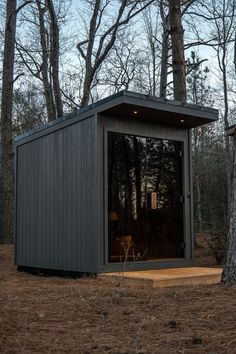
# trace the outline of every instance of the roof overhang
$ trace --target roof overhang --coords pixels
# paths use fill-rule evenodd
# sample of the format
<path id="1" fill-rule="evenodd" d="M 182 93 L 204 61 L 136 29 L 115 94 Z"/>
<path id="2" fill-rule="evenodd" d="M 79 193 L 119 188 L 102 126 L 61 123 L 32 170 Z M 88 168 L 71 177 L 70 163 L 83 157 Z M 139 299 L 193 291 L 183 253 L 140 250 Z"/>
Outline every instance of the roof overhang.
<path id="1" fill-rule="evenodd" d="M 218 118 L 218 112 L 216 109 L 201 107 L 195 105 L 169 100 L 139 94 L 123 90 L 121 102 L 109 108 L 103 110 L 103 114 L 107 114 L 111 116 L 116 116 L 116 117 L 150 121 L 162 124 L 174 126 L 181 126 L 190 129 L 205 124 L 215 122 Z"/>
<path id="2" fill-rule="evenodd" d="M 19 136 L 15 139 L 16 145 L 21 144 L 29 140 L 45 135 L 81 120 L 86 119 L 96 114 L 108 115 L 112 117 L 125 118 L 136 120 L 143 120 L 149 122 L 154 122 L 158 124 L 174 126 L 180 126 L 187 129 L 193 128 L 205 124 L 215 122 L 218 118 L 218 110 L 194 105 L 141 94 L 128 91 L 122 91 L 118 93 L 101 100 L 97 102 L 65 116 L 57 119 L 31 131 Z"/>

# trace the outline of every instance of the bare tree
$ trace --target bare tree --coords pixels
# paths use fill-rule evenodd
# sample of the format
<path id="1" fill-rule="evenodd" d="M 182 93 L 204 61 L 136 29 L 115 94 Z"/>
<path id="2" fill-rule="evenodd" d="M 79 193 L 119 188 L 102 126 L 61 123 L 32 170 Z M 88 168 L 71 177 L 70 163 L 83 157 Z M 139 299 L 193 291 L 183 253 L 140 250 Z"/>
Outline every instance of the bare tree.
<path id="1" fill-rule="evenodd" d="M 63 105 L 61 96 L 61 92 L 59 76 L 59 54 L 60 50 L 59 43 L 59 32 L 58 15 L 56 12 L 53 0 L 35 0 L 30 9 L 24 17 L 25 23 L 30 23 L 35 30 L 35 36 L 34 41 L 40 43 L 40 47 L 37 47 L 37 43 L 32 45 L 32 39 L 25 44 L 21 43 L 20 38 L 17 42 L 17 51 L 23 64 L 34 77 L 41 81 L 44 91 L 48 120 L 51 121 L 59 117 L 63 116 Z"/>
<path id="2" fill-rule="evenodd" d="M 39 24 L 40 38 L 40 42 L 42 50 L 42 61 L 40 71 L 41 69 L 41 75 L 44 88 L 44 94 L 46 102 L 47 112 L 49 122 L 50 121 L 54 120 L 56 117 L 56 109 L 53 94 L 53 90 L 49 74 L 50 64 L 49 59 L 48 42 L 47 37 L 48 35 L 45 23 L 44 16 L 46 9 L 42 5 L 40 0 L 36 0 L 36 3 L 38 8 Z M 51 39 L 51 43 L 53 42 Z"/>
<path id="3" fill-rule="evenodd" d="M 184 49 L 178 50 L 180 47 L 180 43 L 182 43 L 183 48 L 188 48 L 188 44 L 184 44 L 183 37 L 184 33 L 182 23 L 183 19 L 187 16 L 189 8 L 196 2 L 196 0 L 174 1 L 160 0 L 160 13 L 162 21 L 162 30 L 161 53 L 161 62 L 160 85 L 160 97 L 166 97 L 168 85 L 172 84 L 172 82 L 168 82 L 168 75 L 172 73 L 176 88 L 174 88 L 174 96 L 183 95 L 180 90 L 187 91 L 184 87 L 185 77 L 187 75 L 185 62 L 184 59 Z M 172 64 L 168 63 L 171 56 L 172 52 Z M 182 82 L 177 83 L 179 80 L 182 76 Z"/>
<path id="4" fill-rule="evenodd" d="M 148 93 L 154 96 L 157 96 L 159 78 L 160 64 L 160 60 L 161 44 L 158 38 L 158 34 L 160 30 L 159 21 L 159 15 L 158 17 L 159 11 L 158 6 L 155 4 L 154 6 L 150 6 L 145 10 L 143 14 L 145 38 L 145 42 L 147 42 L 146 57 L 148 59 L 146 64 L 147 68 Z"/>
<path id="5" fill-rule="evenodd" d="M 56 111 L 56 116 L 58 117 L 62 117 L 63 115 L 63 106 L 61 96 L 61 92 L 59 78 L 59 27 L 57 17 L 55 10 L 54 5 L 52 0 L 46 0 L 46 4 L 48 9 L 50 20 L 50 55 L 49 53 L 50 59 L 50 63 L 52 79 L 53 87 L 54 98 Z"/>
<path id="6" fill-rule="evenodd" d="M 12 137 L 13 135 L 13 121 L 12 117 L 13 101 L 13 86 L 19 75 L 14 78 L 15 45 L 17 13 L 27 5 L 33 1 L 31 0 L 25 0 L 17 9 L 17 4 L 16 0 L 6 0 L 6 14 L 5 25 L 4 40 L 3 63 L 2 86 L 1 109 L 1 155 L 0 159 L 1 173 L 0 185 L 1 203 L 1 214 L 2 218 L 1 222 L 2 230 L 1 242 L 12 242 L 14 233 L 13 223 L 14 187 L 14 169 L 13 158 L 14 158 Z"/>
<path id="7" fill-rule="evenodd" d="M 92 2 L 92 14 L 89 25 L 87 38 L 84 40 L 78 43 L 77 47 L 85 63 L 85 74 L 83 91 L 83 95 L 81 101 L 81 107 L 82 107 L 88 104 L 89 100 L 92 83 L 96 73 L 107 56 L 114 44 L 119 30 L 122 26 L 126 25 L 136 16 L 140 13 L 152 3 L 156 0 L 151 0 L 133 1 L 125 0 L 121 1 L 115 18 L 103 31 L 102 28 L 104 14 L 110 4 L 109 0 L 101 1 L 103 0 L 96 0 Z"/>
<path id="8" fill-rule="evenodd" d="M 209 23 L 209 29 L 211 27 L 209 43 L 208 43 L 216 52 L 218 64 L 220 81 L 223 91 L 220 100 L 221 103 L 219 108 L 223 119 L 225 130 L 230 126 L 230 99 L 229 80 L 232 75 L 231 70 L 229 72 L 229 64 L 232 63 L 230 55 L 232 51 L 232 44 L 235 39 L 235 31 L 236 25 L 235 21 L 236 1 L 232 0 L 227 1 L 225 0 L 214 1 L 213 0 L 204 4 L 204 13 L 200 13 L 199 16 Z M 236 160 L 235 153 L 235 138 L 231 147 L 229 136 L 225 136 L 226 162 L 227 187 L 228 191 L 227 195 L 228 203 L 229 224 L 228 243 L 228 249 L 225 267 L 222 276 L 222 283 L 236 283 L 236 256 L 235 251 L 236 239 L 236 235 L 234 230 L 236 214 L 235 209 L 235 197 L 236 193 L 235 172 L 235 164 Z"/>
<path id="9" fill-rule="evenodd" d="M 233 150 L 232 173 L 231 189 L 230 208 L 230 219 L 229 224 L 228 243 L 227 256 L 222 275 L 221 284 L 236 284 L 236 132 L 233 137 Z M 236 73 L 236 31 L 235 31 L 234 54 L 234 63 L 235 75 Z"/>
<path id="10" fill-rule="evenodd" d="M 223 117 L 225 129 L 229 128 L 229 101 L 228 82 L 228 78 L 229 46 L 230 42 L 234 39 L 235 23 L 235 7 L 236 3 L 235 0 L 231 1 L 224 0 L 216 5 L 213 1 L 212 6 L 212 13 L 214 21 L 214 32 L 213 32 L 218 43 L 214 48 L 217 54 L 218 64 L 222 76 L 223 92 L 224 101 L 223 110 Z M 228 195 L 229 209 L 230 211 L 231 184 L 231 157 L 229 137 L 226 135 L 225 139 L 227 155 L 228 159 L 227 168 L 228 190 Z"/>
<path id="11" fill-rule="evenodd" d="M 232 190 L 230 208 L 230 218 L 228 238 L 228 245 L 226 261 L 224 267 L 222 275 L 221 284 L 236 284 L 236 137 L 234 134 L 233 141 L 233 157 L 232 180 Z"/>
<path id="12" fill-rule="evenodd" d="M 122 89 L 129 89 L 155 96 L 158 92 L 158 86 L 159 80 L 161 43 L 158 37 L 160 31 L 159 14 L 159 10 L 155 3 L 153 4 L 143 11 L 142 16 L 138 21 L 139 26 L 137 28 L 136 24 L 124 28 L 117 33 L 116 41 L 113 47 L 110 51 L 100 71 L 100 86 L 101 84 L 101 78 L 102 76 L 104 86 L 112 93 L 116 92 Z"/>
<path id="13" fill-rule="evenodd" d="M 100 81 L 100 85 L 109 86 L 109 91 L 111 94 L 119 91 L 123 89 L 128 90 L 137 76 L 137 70 L 139 65 L 141 65 L 140 51 L 136 49 L 135 42 L 135 36 L 131 34 L 125 30 L 123 30 L 118 33 L 116 42 L 107 57 L 104 63 L 103 70 L 101 70 Z"/>
<path id="14" fill-rule="evenodd" d="M 16 1 L 12 0 L 8 0 L 6 4 L 5 38 L 4 42 L 3 65 L 2 92 L 1 109 L 1 189 L 2 223 L 2 237 L 1 241 L 6 242 L 13 242 L 13 209 L 14 187 L 14 177 L 13 154 L 12 129 L 12 113 L 13 91 L 14 60 L 16 25 Z"/>
<path id="15" fill-rule="evenodd" d="M 184 51 L 184 33 L 182 25 L 181 10 L 181 4 L 180 0 L 169 0 L 169 22 L 171 39 L 172 53 L 173 80 L 174 86 L 174 99 L 184 102 L 186 101 L 186 69 Z"/>
<path id="16" fill-rule="evenodd" d="M 167 89 L 168 64 L 169 51 L 170 47 L 169 41 L 170 33 L 169 14 L 168 9 L 166 13 L 165 8 L 164 0 L 160 0 L 160 11 L 162 22 L 162 28 L 163 26 L 162 33 L 162 47 L 161 52 L 162 50 L 161 59 L 161 64 L 160 85 L 160 97 L 166 97 Z"/>

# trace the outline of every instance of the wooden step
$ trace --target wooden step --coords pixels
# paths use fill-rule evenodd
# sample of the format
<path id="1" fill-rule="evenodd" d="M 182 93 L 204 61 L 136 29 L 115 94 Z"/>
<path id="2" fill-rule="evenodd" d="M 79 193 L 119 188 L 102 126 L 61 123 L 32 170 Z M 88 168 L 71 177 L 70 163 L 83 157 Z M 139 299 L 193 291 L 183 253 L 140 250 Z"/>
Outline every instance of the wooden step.
<path id="1" fill-rule="evenodd" d="M 175 268 L 154 270 L 136 271 L 132 271 L 121 273 L 122 272 L 104 273 L 98 274 L 98 278 L 103 279 L 109 279 L 112 281 L 122 281 L 125 286 L 138 287 L 146 288 L 147 287 L 155 288 L 177 286 L 198 285 L 202 284 L 203 285 L 215 284 L 219 283 L 221 279 L 222 269 L 220 268 L 192 267 L 187 267 L 185 268 Z"/>

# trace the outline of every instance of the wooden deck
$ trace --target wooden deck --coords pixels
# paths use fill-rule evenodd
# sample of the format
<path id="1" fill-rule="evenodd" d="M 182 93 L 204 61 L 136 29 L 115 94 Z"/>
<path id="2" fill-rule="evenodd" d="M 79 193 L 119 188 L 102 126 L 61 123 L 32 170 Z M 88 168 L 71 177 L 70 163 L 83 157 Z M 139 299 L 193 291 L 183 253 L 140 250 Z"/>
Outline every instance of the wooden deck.
<path id="1" fill-rule="evenodd" d="M 121 273 L 117 272 L 111 273 L 102 273 L 98 275 L 98 278 L 103 279 L 108 279 L 116 281 L 123 281 L 125 286 L 138 287 L 148 287 L 155 288 L 164 287 L 179 286 L 198 285 L 202 284 L 206 285 L 219 283 L 221 279 L 222 269 L 220 268 L 191 267 L 190 267 L 185 268 L 176 268 L 155 270 L 137 271 L 132 271 Z"/>

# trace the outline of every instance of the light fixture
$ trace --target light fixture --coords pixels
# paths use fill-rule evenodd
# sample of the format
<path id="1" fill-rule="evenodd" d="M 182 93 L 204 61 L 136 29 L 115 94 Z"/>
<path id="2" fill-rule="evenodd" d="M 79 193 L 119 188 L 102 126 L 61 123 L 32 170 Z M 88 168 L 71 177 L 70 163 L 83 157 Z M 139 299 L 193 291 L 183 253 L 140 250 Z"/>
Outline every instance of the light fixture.
<path id="1" fill-rule="evenodd" d="M 184 120 L 182 119 L 179 121 L 182 123 L 184 123 Z"/>
<path id="2" fill-rule="evenodd" d="M 137 115 L 138 113 L 138 111 L 136 110 L 132 112 L 134 113 L 132 114 Z"/>

